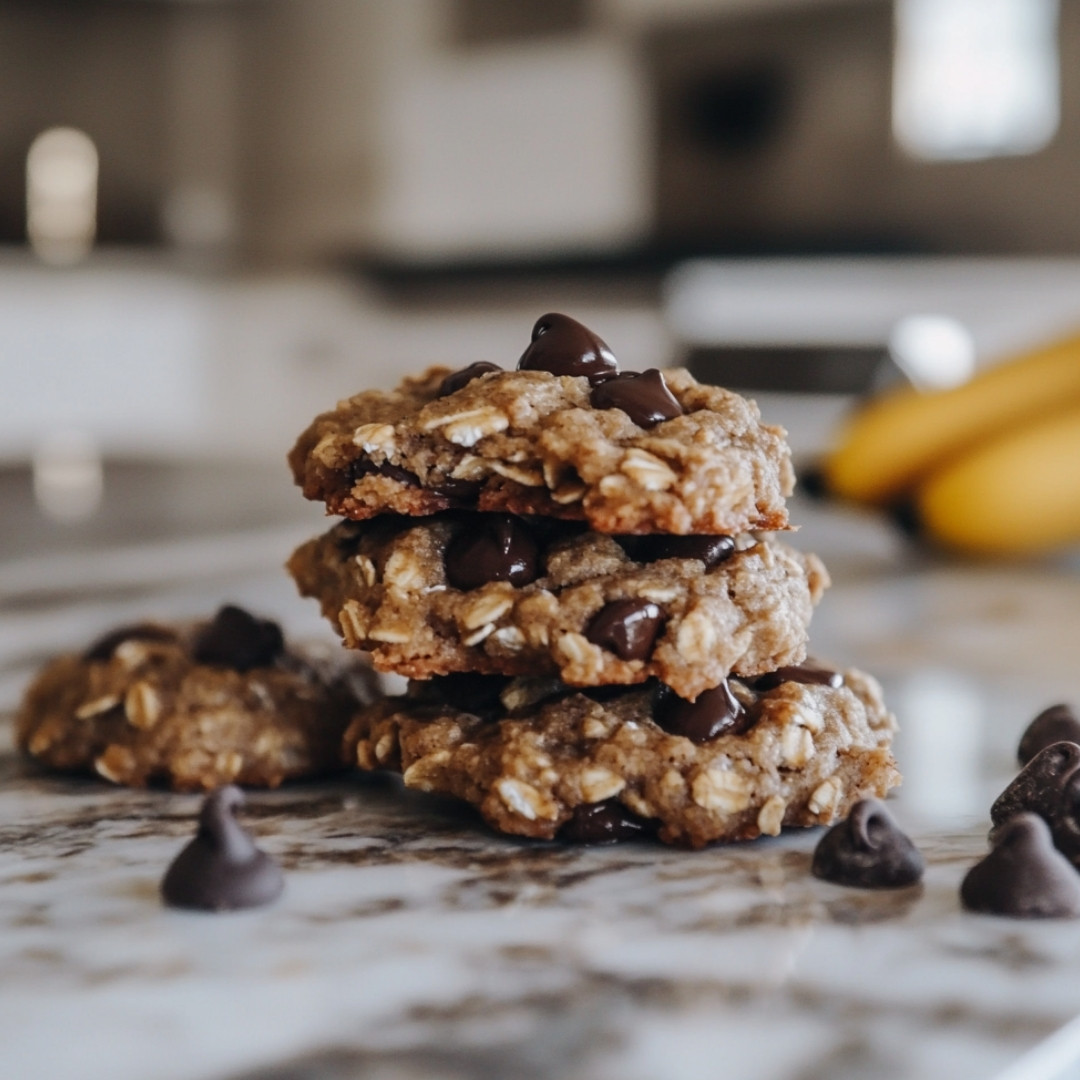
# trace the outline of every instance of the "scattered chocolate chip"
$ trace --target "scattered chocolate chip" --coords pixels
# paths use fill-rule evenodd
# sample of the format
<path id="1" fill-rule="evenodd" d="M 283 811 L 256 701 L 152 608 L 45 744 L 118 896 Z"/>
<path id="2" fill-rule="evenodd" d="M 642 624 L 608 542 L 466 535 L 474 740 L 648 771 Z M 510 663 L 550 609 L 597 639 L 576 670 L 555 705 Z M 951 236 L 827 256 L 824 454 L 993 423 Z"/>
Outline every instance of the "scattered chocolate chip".
<path id="1" fill-rule="evenodd" d="M 476 499 L 482 487 L 482 482 L 448 478 L 427 488 L 434 493 L 453 500 L 470 502 Z"/>
<path id="2" fill-rule="evenodd" d="M 1021 765 L 1025 765 L 1042 750 L 1056 742 L 1065 741 L 1080 744 L 1080 721 L 1071 707 L 1066 704 L 1056 704 L 1042 711 L 1034 718 L 1021 737 L 1018 749 L 1018 758 Z"/>
<path id="3" fill-rule="evenodd" d="M 92 643 L 83 654 L 83 659 L 87 661 L 106 661 L 111 659 L 118 647 L 128 641 L 171 642 L 177 640 L 177 634 L 171 629 L 153 624 L 145 623 L 122 627 L 104 634 Z"/>
<path id="4" fill-rule="evenodd" d="M 876 799 L 863 799 L 853 806 L 847 819 L 832 827 L 822 838 L 815 849 L 811 867 L 813 875 L 836 884 L 858 888 L 897 888 L 913 885 L 921 879 L 924 869 L 924 858 L 909 837 L 900 830 L 883 802 Z"/>
<path id="5" fill-rule="evenodd" d="M 368 458 L 362 457 L 351 463 L 348 470 L 348 480 L 350 484 L 354 484 L 364 476 L 377 475 L 386 477 L 408 486 L 419 486 L 419 480 L 417 476 L 405 469 L 387 462 L 382 463 L 377 465 Z"/>
<path id="6" fill-rule="evenodd" d="M 622 660 L 642 660 L 648 657 L 664 620 L 663 612 L 655 603 L 638 599 L 627 599 L 609 602 L 589 621 L 585 636 L 590 642 L 613 652 Z"/>
<path id="7" fill-rule="evenodd" d="M 529 529 L 520 519 L 508 514 L 487 514 L 477 519 L 470 519 L 469 525 L 456 535 L 446 549 L 444 560 L 448 582 L 456 589 L 471 590 L 493 581 L 506 581 L 517 587 L 529 584 L 539 576 L 539 548 Z"/>
<path id="8" fill-rule="evenodd" d="M 679 696 L 666 685 L 660 684 L 654 698 L 653 713 L 656 724 L 671 734 L 683 736 L 698 744 L 706 743 L 722 735 L 743 734 L 753 726 L 755 720 L 742 707 L 732 693 L 725 679 L 718 686 L 703 692 L 692 702 Z"/>
<path id="9" fill-rule="evenodd" d="M 1080 770 L 1075 770 L 1067 779 L 1062 787 L 1061 794 L 1049 823 L 1051 829 L 1054 843 L 1058 850 L 1076 866 L 1080 869 Z"/>
<path id="10" fill-rule="evenodd" d="M 227 604 L 219 610 L 213 621 L 205 625 L 197 635 L 191 651 L 196 662 L 235 669 L 241 672 L 271 664 L 284 652 L 284 641 L 281 629 L 275 622 L 257 618 L 242 608 Z"/>
<path id="11" fill-rule="evenodd" d="M 1080 744 L 1062 741 L 1045 748 L 1034 756 L 991 806 L 990 815 L 993 825 L 997 827 L 1020 812 L 1033 812 L 1052 823 L 1057 814 L 1066 785 L 1080 767 Z"/>
<path id="12" fill-rule="evenodd" d="M 518 370 L 544 370 L 556 375 L 585 376 L 594 384 L 617 374 L 617 360 L 607 345 L 596 335 L 574 319 L 558 313 L 550 313 L 541 317 L 533 327 L 531 343 L 518 362 Z"/>
<path id="13" fill-rule="evenodd" d="M 993 837 L 993 847 L 989 854 L 969 871 L 962 882 L 960 894 L 963 905 L 973 911 L 1019 918 L 1063 918 L 1080 916 L 1080 877 L 1064 856 L 1054 848 L 1048 826 L 1037 814 L 1021 813 L 1003 824 Z"/>
<path id="14" fill-rule="evenodd" d="M 594 386 L 591 392 L 590 401 L 593 407 L 599 409 L 618 409 L 627 414 L 633 423 L 642 428 L 650 428 L 663 421 L 672 419 L 683 414 L 684 410 L 668 389 L 664 376 L 658 369 L 649 369 L 640 373 L 627 372 L 615 375 Z"/>
<path id="15" fill-rule="evenodd" d="M 494 363 L 479 361 L 449 375 L 442 381 L 437 397 L 445 397 L 461 389 L 473 380 L 482 375 L 492 372 L 499 372 L 503 369 Z"/>
<path id="16" fill-rule="evenodd" d="M 764 691 L 772 690 L 786 682 L 810 685 L 822 685 L 837 689 L 844 684 L 843 674 L 837 671 L 808 661 L 802 664 L 782 667 L 763 675 L 752 681 L 752 685 L 755 690 Z"/>
<path id="17" fill-rule="evenodd" d="M 631 812 L 616 800 L 612 799 L 599 803 L 576 806 L 572 816 L 559 830 L 558 839 L 566 842 L 585 844 L 609 844 L 636 839 L 646 834 L 647 822 Z"/>
<path id="18" fill-rule="evenodd" d="M 699 559 L 709 569 L 725 561 L 735 553 L 735 542 L 732 537 L 723 535 L 690 535 L 646 534 L 642 535 L 620 535 L 613 537 L 631 559 L 642 564 L 670 558 Z"/>
<path id="19" fill-rule="evenodd" d="M 419 693 L 422 699 L 448 705 L 453 708 L 479 716 L 488 716 L 505 711 L 500 696 L 511 680 L 507 677 L 464 672 L 435 677 L 413 685 L 420 687 Z"/>
<path id="20" fill-rule="evenodd" d="M 161 891 L 165 903 L 174 907 L 211 911 L 230 910 L 262 906 L 276 899 L 283 891 L 284 881 L 281 870 L 267 854 L 259 850 L 251 837 L 235 820 L 234 810 L 243 804 L 245 798 L 239 788 L 230 785 L 212 792 L 205 800 L 201 809 L 197 834 L 181 851 L 169 867 L 162 882 Z"/>

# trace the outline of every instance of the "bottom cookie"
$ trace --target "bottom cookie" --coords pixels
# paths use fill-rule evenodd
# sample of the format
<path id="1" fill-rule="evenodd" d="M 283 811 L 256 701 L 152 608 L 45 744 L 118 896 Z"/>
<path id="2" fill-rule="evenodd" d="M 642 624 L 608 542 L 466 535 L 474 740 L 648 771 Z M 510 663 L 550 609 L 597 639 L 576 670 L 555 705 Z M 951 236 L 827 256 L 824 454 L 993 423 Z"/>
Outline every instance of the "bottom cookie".
<path id="1" fill-rule="evenodd" d="M 178 790 L 211 789 L 226 783 L 273 787 L 285 780 L 313 776 L 341 769 L 340 738 L 356 710 L 378 697 L 378 677 L 358 656 L 348 659 L 285 646 L 279 627 L 235 607 L 224 607 L 212 621 L 177 627 L 147 624 L 122 628 L 96 641 L 80 656 L 61 656 L 47 665 L 29 687 L 15 721 L 19 747 L 52 768 L 72 772 L 93 772 L 114 783 L 136 786 L 160 783 Z"/>
<path id="2" fill-rule="evenodd" d="M 384 699 L 361 711 L 345 733 L 345 755 L 366 770 L 385 769 L 401 772 L 407 787 L 458 797 L 476 806 L 489 825 L 503 833 L 545 839 L 615 839 L 650 826 L 665 843 L 698 848 L 710 842 L 778 834 L 784 826 L 827 825 L 844 816 L 858 799 L 886 795 L 901 779 L 889 746 L 896 727 L 874 679 L 853 669 L 841 675 L 807 667 L 788 669 L 750 681 L 732 679 L 697 710 L 675 710 L 659 685 L 574 691 L 552 680 L 454 676 L 412 684 L 406 697 Z"/>

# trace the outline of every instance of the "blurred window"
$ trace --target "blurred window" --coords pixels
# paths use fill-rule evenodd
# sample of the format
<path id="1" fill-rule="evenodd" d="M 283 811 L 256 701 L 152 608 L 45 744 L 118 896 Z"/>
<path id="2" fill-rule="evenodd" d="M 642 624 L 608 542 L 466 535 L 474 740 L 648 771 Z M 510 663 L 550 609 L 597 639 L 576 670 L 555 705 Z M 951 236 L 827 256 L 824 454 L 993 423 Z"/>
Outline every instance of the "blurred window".
<path id="1" fill-rule="evenodd" d="M 926 159 L 963 160 L 1032 153 L 1042 149 L 1056 133 L 1060 117 L 1060 80 L 1057 36 L 1058 0 L 897 0 L 893 93 L 893 130 L 899 144 L 912 155 Z"/>
<path id="2" fill-rule="evenodd" d="M 90 252 L 96 231 L 98 176 L 98 155 L 93 141 L 84 133 L 74 128 L 58 127 L 46 130 L 35 139 L 29 150 L 26 167 L 27 213 L 27 233 L 32 249 L 45 262 L 60 264 L 77 262 Z"/>

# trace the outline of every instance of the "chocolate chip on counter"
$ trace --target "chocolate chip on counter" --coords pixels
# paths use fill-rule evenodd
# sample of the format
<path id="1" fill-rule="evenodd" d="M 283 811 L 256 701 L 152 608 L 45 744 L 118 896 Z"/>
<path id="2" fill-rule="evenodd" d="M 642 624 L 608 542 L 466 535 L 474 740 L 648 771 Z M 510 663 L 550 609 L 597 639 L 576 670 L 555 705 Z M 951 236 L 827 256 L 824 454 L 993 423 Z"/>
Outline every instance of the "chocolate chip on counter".
<path id="1" fill-rule="evenodd" d="M 631 559 L 637 562 L 648 563 L 670 558 L 699 559 L 709 569 L 729 559 L 735 553 L 735 542 L 732 537 L 723 535 L 690 535 L 646 534 L 642 535 L 620 535 L 613 537 Z"/>
<path id="2" fill-rule="evenodd" d="M 1043 819 L 1032 813 L 1021 813 L 1004 823 L 993 836 L 993 848 L 985 858 L 969 870 L 962 883 L 960 893 L 963 906 L 972 911 L 1021 918 L 1071 918 L 1080 916 L 1080 876 L 1064 856 L 1054 848 L 1049 828 Z"/>
<path id="3" fill-rule="evenodd" d="M 853 806 L 847 819 L 832 827 L 822 838 L 815 849 L 811 868 L 814 875 L 831 883 L 858 888 L 899 888 L 915 884 L 921 879 L 924 869 L 924 858 L 909 837 L 901 831 L 884 804 L 878 799 L 863 799 Z"/>
<path id="4" fill-rule="evenodd" d="M 1080 770 L 1076 770 L 1067 779 L 1062 787 L 1061 794 L 1052 816 L 1049 821 L 1054 843 L 1058 850 L 1076 866 L 1080 869 Z"/>
<path id="5" fill-rule="evenodd" d="M 193 645 L 193 657 L 197 662 L 234 669 L 241 672 L 271 664 L 284 652 L 284 640 L 281 629 L 274 621 L 257 618 L 242 608 L 227 604 L 219 610 L 213 621 L 205 625 L 197 635 Z"/>
<path id="6" fill-rule="evenodd" d="M 177 641 L 177 635 L 172 629 L 154 624 L 145 623 L 122 627 L 104 634 L 92 643 L 83 654 L 83 659 L 87 661 L 106 661 L 111 659 L 118 647 L 128 641 L 170 642 Z"/>
<path id="7" fill-rule="evenodd" d="M 478 361 L 449 375 L 442 381 L 437 397 L 445 397 L 461 389 L 473 380 L 482 375 L 492 372 L 499 372 L 503 370 L 499 365 L 484 361 Z"/>
<path id="8" fill-rule="evenodd" d="M 698 744 L 706 743 L 722 735 L 742 734 L 751 729 L 755 720 L 742 707 L 733 695 L 727 681 L 723 680 L 718 686 L 703 692 L 692 702 L 681 697 L 664 684 L 659 685 L 654 701 L 653 713 L 656 723 L 668 733 L 683 736 Z"/>
<path id="9" fill-rule="evenodd" d="M 636 839 L 647 833 L 647 823 L 612 798 L 600 803 L 576 806 L 572 816 L 559 830 L 558 839 L 565 842 L 585 844 L 608 844 Z"/>
<path id="10" fill-rule="evenodd" d="M 664 620 L 663 612 L 655 603 L 638 599 L 615 600 L 604 606 L 589 622 L 585 635 L 590 642 L 613 652 L 622 660 L 642 660 L 648 657 Z"/>
<path id="11" fill-rule="evenodd" d="M 471 521 L 447 546 L 444 561 L 448 581 L 455 589 L 472 590 L 492 581 L 504 581 L 516 586 L 528 585 L 539 576 L 539 548 L 529 529 L 520 519 L 508 514 L 485 514 L 473 525 Z"/>
<path id="12" fill-rule="evenodd" d="M 243 804 L 245 798 L 239 788 L 230 785 L 214 791 L 206 798 L 200 811 L 199 826 L 196 836 L 178 855 L 169 867 L 162 882 L 161 891 L 165 903 L 173 907 L 211 911 L 233 910 L 265 905 L 276 899 L 283 890 L 284 880 L 281 870 L 267 854 L 258 849 L 251 837 L 235 820 L 234 810 Z"/>
<path id="13" fill-rule="evenodd" d="M 1080 721 L 1071 707 L 1066 704 L 1056 704 L 1044 710 L 1037 715 L 1023 733 L 1018 748 L 1018 758 L 1021 765 L 1025 765 L 1042 750 L 1056 742 L 1063 741 L 1080 743 Z"/>
<path id="14" fill-rule="evenodd" d="M 1080 746 L 1072 742 L 1062 741 L 1045 748 L 1034 756 L 991 806 L 990 815 L 993 825 L 998 826 L 1017 814 L 1023 812 L 1034 812 L 1051 823 L 1057 815 L 1067 783 L 1080 767 Z"/>
<path id="15" fill-rule="evenodd" d="M 405 469 L 388 462 L 381 463 L 377 465 L 368 458 L 362 457 L 350 463 L 348 471 L 348 480 L 350 484 L 354 484 L 363 477 L 373 475 L 383 476 L 411 487 L 419 486 L 419 480 L 416 475 Z"/>
<path id="16" fill-rule="evenodd" d="M 599 409 L 618 409 L 627 414 L 633 423 L 642 428 L 652 427 L 661 422 L 683 415 L 684 411 L 681 405 L 670 392 L 663 375 L 658 369 L 649 369 L 640 373 L 627 372 L 615 375 L 594 386 L 591 392 L 590 401 L 593 407 Z"/>
<path id="17" fill-rule="evenodd" d="M 598 336 L 574 319 L 558 313 L 550 313 L 541 317 L 533 327 L 530 344 L 518 362 L 518 370 L 543 370 L 555 375 L 586 376 L 594 384 L 618 374 L 617 360 L 609 348 Z"/>
<path id="18" fill-rule="evenodd" d="M 752 681 L 752 685 L 755 690 L 764 691 L 772 690 L 786 682 L 810 685 L 824 685 L 835 689 L 843 685 L 843 674 L 837 671 L 808 661 L 802 664 L 782 667 L 763 675 Z"/>

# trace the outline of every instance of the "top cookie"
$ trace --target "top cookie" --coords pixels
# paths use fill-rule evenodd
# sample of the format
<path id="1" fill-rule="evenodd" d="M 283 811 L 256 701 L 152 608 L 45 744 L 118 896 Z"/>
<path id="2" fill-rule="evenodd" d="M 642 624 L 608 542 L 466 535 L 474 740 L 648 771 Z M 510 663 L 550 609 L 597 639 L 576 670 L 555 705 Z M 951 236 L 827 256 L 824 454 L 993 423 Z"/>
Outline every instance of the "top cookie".
<path id="1" fill-rule="evenodd" d="M 701 385 L 685 370 L 619 374 L 606 346 L 573 320 L 554 315 L 542 317 L 517 371 L 502 371 L 492 364 L 476 364 L 457 373 L 437 366 L 389 391 L 364 391 L 318 417 L 300 437 L 288 460 L 306 497 L 325 502 L 329 512 L 360 520 L 388 512 L 424 515 L 455 507 L 586 520 L 595 531 L 613 533 L 731 534 L 788 527 L 784 499 L 793 489 L 794 477 L 782 428 L 762 424 L 756 404 L 726 389 Z"/>

